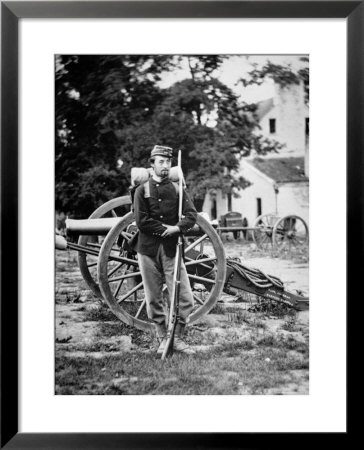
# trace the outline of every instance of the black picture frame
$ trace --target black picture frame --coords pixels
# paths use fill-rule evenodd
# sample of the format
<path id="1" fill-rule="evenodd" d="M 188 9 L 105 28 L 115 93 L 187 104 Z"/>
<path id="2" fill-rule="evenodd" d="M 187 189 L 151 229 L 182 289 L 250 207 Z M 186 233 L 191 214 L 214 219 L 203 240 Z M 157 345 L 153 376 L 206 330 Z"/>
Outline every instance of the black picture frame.
<path id="1" fill-rule="evenodd" d="M 18 201 L 18 23 L 21 18 L 347 18 L 347 180 L 347 305 L 354 300 L 356 282 L 362 278 L 363 264 L 356 262 L 355 254 L 363 250 L 363 184 L 362 180 L 364 137 L 364 1 L 197 1 L 193 2 L 175 1 L 146 1 L 44 2 L 6 2 L 1 2 L 1 228 L 1 448 L 12 449 L 99 449 L 174 448 L 258 448 L 277 434 L 207 433 L 139 433 L 135 434 L 127 433 L 18 433 L 18 426 L 18 302 Z M 297 441 L 297 434 L 279 437 L 281 446 Z M 299 445 L 306 445 L 311 434 L 307 433 L 300 436 Z M 338 441 L 349 436 L 347 432 L 334 437 Z M 316 433 L 316 444 L 320 440 Z"/>

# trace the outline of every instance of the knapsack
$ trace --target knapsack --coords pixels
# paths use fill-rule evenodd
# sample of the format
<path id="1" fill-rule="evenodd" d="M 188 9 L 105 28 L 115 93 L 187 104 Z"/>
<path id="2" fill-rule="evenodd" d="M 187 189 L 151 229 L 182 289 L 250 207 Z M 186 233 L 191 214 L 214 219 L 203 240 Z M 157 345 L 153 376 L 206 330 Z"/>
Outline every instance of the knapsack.
<path id="1" fill-rule="evenodd" d="M 129 188 L 129 193 L 131 201 L 131 209 L 134 213 L 134 203 L 135 191 L 140 185 L 144 185 L 144 198 L 150 198 L 150 182 L 152 174 L 150 170 L 142 168 L 131 168 L 131 185 Z M 174 186 L 176 191 L 177 197 L 179 196 L 179 183 L 175 179 L 175 171 L 171 171 L 174 176 L 171 181 Z"/>

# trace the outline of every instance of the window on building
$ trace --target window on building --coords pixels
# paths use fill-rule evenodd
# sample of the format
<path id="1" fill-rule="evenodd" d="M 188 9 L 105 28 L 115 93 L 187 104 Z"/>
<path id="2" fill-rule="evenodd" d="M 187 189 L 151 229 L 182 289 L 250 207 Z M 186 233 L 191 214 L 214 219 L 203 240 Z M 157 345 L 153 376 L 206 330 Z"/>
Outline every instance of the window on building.
<path id="1" fill-rule="evenodd" d="M 269 119 L 269 125 L 270 133 L 272 134 L 276 133 L 276 119 Z"/>
<path id="2" fill-rule="evenodd" d="M 305 121 L 305 133 L 307 137 L 309 134 L 309 118 L 306 118 Z"/>
<path id="3" fill-rule="evenodd" d="M 260 198 L 255 199 L 257 200 L 257 216 L 260 216 L 262 213 L 262 199 Z"/>
<path id="4" fill-rule="evenodd" d="M 233 194 L 229 193 L 227 195 L 227 206 L 228 212 L 231 212 L 232 210 L 232 195 Z"/>

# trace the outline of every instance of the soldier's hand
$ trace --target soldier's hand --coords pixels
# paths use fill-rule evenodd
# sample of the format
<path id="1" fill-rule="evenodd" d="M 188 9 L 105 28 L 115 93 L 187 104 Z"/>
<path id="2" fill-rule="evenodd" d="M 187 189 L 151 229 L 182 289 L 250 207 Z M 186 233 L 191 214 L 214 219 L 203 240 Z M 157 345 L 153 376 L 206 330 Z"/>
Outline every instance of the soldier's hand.
<path id="1" fill-rule="evenodd" d="M 166 227 L 166 230 L 162 233 L 161 237 L 165 237 L 170 236 L 174 234 L 176 234 L 180 232 L 180 228 L 177 226 L 173 226 L 164 224 L 162 225 Z"/>

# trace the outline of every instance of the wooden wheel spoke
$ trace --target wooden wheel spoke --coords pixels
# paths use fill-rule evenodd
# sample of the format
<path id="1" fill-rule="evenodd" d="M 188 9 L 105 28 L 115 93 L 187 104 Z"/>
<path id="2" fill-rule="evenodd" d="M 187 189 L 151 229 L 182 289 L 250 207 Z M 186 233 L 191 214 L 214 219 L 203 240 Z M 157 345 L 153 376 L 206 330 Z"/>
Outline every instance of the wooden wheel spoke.
<path id="1" fill-rule="evenodd" d="M 194 280 L 199 281 L 202 283 L 204 283 L 215 284 L 215 280 L 208 278 L 198 276 L 190 274 L 188 274 L 188 276 L 189 278 Z"/>
<path id="2" fill-rule="evenodd" d="M 286 233 L 282 230 L 278 230 L 277 234 L 276 232 L 276 237 L 279 239 L 284 239 L 286 235 Z"/>
<path id="3" fill-rule="evenodd" d="M 99 251 L 93 248 L 86 246 L 79 252 L 85 255 L 92 257 L 90 256 L 98 257 L 99 255 Z"/>
<path id="4" fill-rule="evenodd" d="M 100 253 L 96 250 L 92 249 L 91 248 L 89 253 L 88 251 L 83 253 L 86 257 L 88 259 L 91 261 L 97 261 L 99 254 Z M 87 248 L 86 246 L 85 248 Z"/>
<path id="5" fill-rule="evenodd" d="M 135 277 L 141 275 L 141 272 L 139 271 L 137 272 L 135 272 L 127 273 L 123 275 L 111 278 L 109 278 L 109 282 L 111 283 L 122 280 L 129 278 Z"/>
<path id="6" fill-rule="evenodd" d="M 146 299 L 144 298 L 141 305 L 138 310 L 135 316 L 135 318 L 138 318 L 142 311 L 146 303 Z"/>
<path id="7" fill-rule="evenodd" d="M 143 284 L 143 282 L 141 282 L 137 285 L 126 294 L 116 301 L 119 303 L 123 302 L 124 301 L 138 290 L 142 288 Z"/>
<path id="8" fill-rule="evenodd" d="M 108 278 L 123 266 L 123 263 L 120 263 L 116 265 L 113 269 L 108 272 L 107 276 Z"/>
<path id="9" fill-rule="evenodd" d="M 204 303 L 199 297 L 197 294 L 193 293 L 193 296 L 196 301 L 200 304 L 203 305 Z"/>
<path id="10" fill-rule="evenodd" d="M 191 258 L 187 257 L 185 258 L 189 260 L 185 263 L 185 266 L 200 265 L 200 264 L 204 267 L 212 269 L 211 268 L 211 267 L 203 263 L 208 262 L 216 261 L 217 258 L 215 257 L 206 258 L 202 259 L 197 259 L 195 260 Z"/>
<path id="11" fill-rule="evenodd" d="M 115 252 L 120 253 L 120 247 L 116 246 L 113 246 L 110 252 Z"/>
<path id="12" fill-rule="evenodd" d="M 99 249 L 101 248 L 101 244 L 97 243 L 88 242 L 87 245 L 91 247 L 94 247 Z"/>
<path id="13" fill-rule="evenodd" d="M 122 278 L 119 282 L 114 292 L 113 297 L 116 298 L 123 284 L 124 280 L 124 278 Z M 129 271 L 130 265 L 126 265 L 124 268 L 123 272 L 125 275 L 125 273 L 128 269 Z"/>
<path id="14" fill-rule="evenodd" d="M 185 254 L 189 253 L 187 252 L 189 251 L 195 247 L 209 236 L 206 234 L 204 234 L 195 241 L 190 244 L 185 250 Z"/>
<path id="15" fill-rule="evenodd" d="M 296 235 L 292 237 L 292 241 L 294 242 L 297 242 L 298 245 L 301 245 L 305 243 L 306 241 L 306 236 L 298 236 Z"/>
<path id="16" fill-rule="evenodd" d="M 111 261 L 116 261 L 129 264 L 134 266 L 138 266 L 138 262 L 135 260 L 128 258 L 120 256 L 113 256 L 109 255 L 108 260 Z"/>
<path id="17" fill-rule="evenodd" d="M 114 209 L 111 209 L 111 213 L 113 217 L 118 217 Z"/>
<path id="18" fill-rule="evenodd" d="M 98 264 L 97 261 L 89 264 L 87 264 L 88 269 L 89 268 L 95 266 Z"/>
<path id="19" fill-rule="evenodd" d="M 122 286 L 124 279 L 122 279 L 118 284 L 114 292 L 113 296 L 116 300 L 116 298 Z"/>

